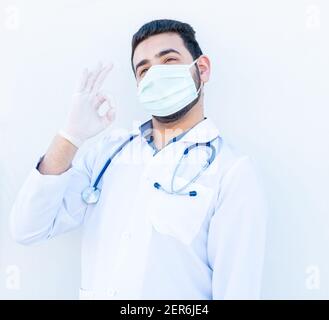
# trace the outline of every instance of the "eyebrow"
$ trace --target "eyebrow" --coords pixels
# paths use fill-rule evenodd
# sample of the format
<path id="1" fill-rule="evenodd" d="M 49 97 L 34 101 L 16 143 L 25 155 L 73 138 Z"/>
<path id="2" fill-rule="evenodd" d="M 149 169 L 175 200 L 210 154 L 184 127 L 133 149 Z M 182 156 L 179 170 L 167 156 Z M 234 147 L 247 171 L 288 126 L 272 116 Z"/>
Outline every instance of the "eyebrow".
<path id="1" fill-rule="evenodd" d="M 166 55 L 170 53 L 175 53 L 179 55 L 181 55 L 180 52 L 172 48 L 170 48 L 161 51 L 154 56 L 157 58 L 159 58 Z M 135 72 L 137 72 L 137 69 L 142 66 L 150 62 L 150 60 L 148 59 L 143 59 L 137 64 L 135 68 Z"/>

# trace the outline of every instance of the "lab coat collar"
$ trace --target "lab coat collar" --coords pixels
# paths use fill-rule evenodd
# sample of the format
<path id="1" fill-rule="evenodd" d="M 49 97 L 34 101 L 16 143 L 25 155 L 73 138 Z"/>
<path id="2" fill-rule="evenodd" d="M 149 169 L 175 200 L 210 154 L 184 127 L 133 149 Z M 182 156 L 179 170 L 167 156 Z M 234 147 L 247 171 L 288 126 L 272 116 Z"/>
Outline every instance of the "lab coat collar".
<path id="1" fill-rule="evenodd" d="M 200 143 L 209 141 L 220 135 L 219 134 L 219 131 L 216 126 L 211 119 L 206 117 L 195 125 L 186 131 L 176 136 L 173 140 L 175 141 L 190 142 L 194 143 L 198 142 Z M 152 139 L 151 133 L 152 129 L 152 121 L 151 119 L 143 123 L 139 128 L 139 133 L 150 143 Z"/>
<path id="2" fill-rule="evenodd" d="M 218 136 L 219 136 L 219 131 L 216 126 L 211 119 L 210 119 L 206 117 L 206 118 L 197 124 L 188 131 L 180 140 L 186 142 L 192 142 L 194 143 L 199 142 L 197 143 L 207 142 L 213 139 Z"/>

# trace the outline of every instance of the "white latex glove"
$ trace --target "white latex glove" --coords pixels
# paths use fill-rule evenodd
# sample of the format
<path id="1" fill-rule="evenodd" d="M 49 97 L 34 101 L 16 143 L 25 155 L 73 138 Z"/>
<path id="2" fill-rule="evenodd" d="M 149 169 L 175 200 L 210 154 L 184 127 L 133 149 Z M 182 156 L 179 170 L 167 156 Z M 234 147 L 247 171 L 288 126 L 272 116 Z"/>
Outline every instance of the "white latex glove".
<path id="1" fill-rule="evenodd" d="M 100 91 L 102 85 L 108 74 L 113 69 L 113 63 L 104 67 L 100 62 L 94 71 L 89 72 L 88 69 L 84 69 L 83 75 L 76 92 L 72 98 L 72 104 L 67 117 L 65 125 L 59 132 L 59 134 L 68 140 L 78 148 L 88 139 L 96 135 L 108 127 L 113 121 L 115 117 L 115 109 L 109 97 Z M 108 108 L 105 112 L 101 112 L 104 106 Z"/>

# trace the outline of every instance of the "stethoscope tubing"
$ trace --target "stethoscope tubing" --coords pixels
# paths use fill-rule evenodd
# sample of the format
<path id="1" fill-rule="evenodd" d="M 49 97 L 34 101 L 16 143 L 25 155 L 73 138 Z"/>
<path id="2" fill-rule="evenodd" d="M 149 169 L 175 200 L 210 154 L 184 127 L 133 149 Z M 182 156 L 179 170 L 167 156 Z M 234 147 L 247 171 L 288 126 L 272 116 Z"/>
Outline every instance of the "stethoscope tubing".
<path id="1" fill-rule="evenodd" d="M 111 163 L 117 154 L 120 153 L 123 148 L 130 142 L 134 140 L 134 138 L 138 136 L 136 133 L 135 135 L 131 135 L 125 142 L 120 145 L 120 147 L 115 150 L 115 151 L 107 161 L 98 175 L 93 185 L 94 189 L 97 189 L 97 187 L 101 179 L 106 171 L 108 167 Z"/>
<path id="2" fill-rule="evenodd" d="M 193 190 L 188 192 L 182 192 L 185 190 L 200 177 L 203 172 L 209 167 L 214 160 L 217 154 L 216 149 L 211 143 L 217 139 L 221 140 L 220 136 L 217 136 L 211 140 L 207 142 L 199 143 L 199 142 L 186 147 L 181 157 L 174 170 L 171 182 L 171 190 L 169 191 L 164 188 L 157 182 L 153 183 L 156 189 L 160 189 L 169 194 L 182 195 L 196 196 L 197 192 Z M 174 190 L 174 180 L 176 176 L 179 167 L 183 159 L 183 158 L 187 157 L 189 152 L 193 149 L 201 146 L 205 146 L 211 148 L 211 155 L 207 161 L 206 165 L 203 165 L 201 170 L 185 185 L 177 190 Z M 125 146 L 136 138 L 139 134 L 134 134 L 129 136 L 129 138 L 122 143 L 109 158 L 104 165 L 102 169 L 98 175 L 92 187 L 93 192 L 98 192 L 98 198 L 101 190 L 97 187 L 108 167 L 112 162 L 116 155 L 120 153 Z M 83 200 L 88 203 L 83 195 L 84 193 L 83 191 L 82 196 Z M 98 201 L 97 200 L 90 203 L 94 203 Z"/>

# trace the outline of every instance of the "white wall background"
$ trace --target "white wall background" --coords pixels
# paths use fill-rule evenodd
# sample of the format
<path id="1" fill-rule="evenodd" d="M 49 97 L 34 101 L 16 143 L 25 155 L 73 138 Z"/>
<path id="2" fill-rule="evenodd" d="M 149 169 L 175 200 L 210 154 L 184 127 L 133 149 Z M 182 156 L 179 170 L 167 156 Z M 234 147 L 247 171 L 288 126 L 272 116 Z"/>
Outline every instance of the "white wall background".
<path id="1" fill-rule="evenodd" d="M 329 171 L 329 78 L 329 3 L 325 0 L 239 0 L 167 1 L 158 3 L 154 1 L 100 0 L 16 1 L 0 0 L 0 263 L 0 298 L 8 299 L 37 298 L 76 298 L 79 285 L 79 231 L 59 237 L 43 245 L 28 247 L 17 245 L 11 240 L 8 230 L 8 215 L 19 187 L 64 120 L 75 82 L 84 66 L 93 67 L 99 59 L 116 61 L 116 67 L 106 84 L 106 89 L 116 96 L 119 106 L 116 126 L 130 128 L 132 121 L 146 118 L 136 104 L 134 79 L 130 68 L 130 43 L 132 34 L 144 23 L 157 18 L 172 18 L 188 22 L 196 29 L 199 42 L 212 61 L 212 78 L 206 89 L 206 114 L 214 119 L 227 140 L 252 156 L 257 165 L 269 200 L 270 212 L 263 290 L 263 298 L 329 298 L 329 201 L 328 193 Z"/>

